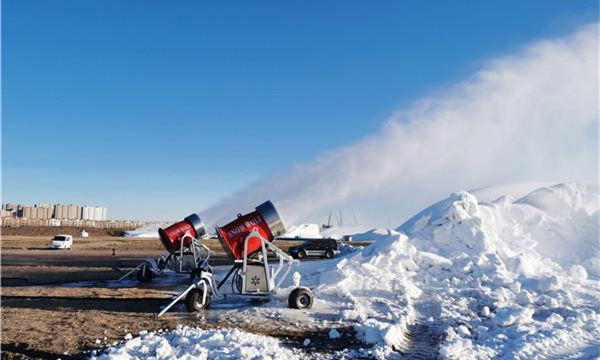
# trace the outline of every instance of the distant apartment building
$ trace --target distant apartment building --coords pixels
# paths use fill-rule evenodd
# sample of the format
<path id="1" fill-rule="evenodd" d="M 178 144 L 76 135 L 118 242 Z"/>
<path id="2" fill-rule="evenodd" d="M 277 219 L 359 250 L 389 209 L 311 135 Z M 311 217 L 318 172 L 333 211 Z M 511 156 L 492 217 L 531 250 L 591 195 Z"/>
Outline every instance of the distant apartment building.
<path id="1" fill-rule="evenodd" d="M 58 219 L 62 219 L 66 218 L 67 211 L 66 206 L 67 205 L 58 204 L 54 205 L 55 209 L 55 211 L 54 218 Z"/>
<path id="2" fill-rule="evenodd" d="M 86 220 L 103 221 L 107 219 L 107 211 L 106 207 L 92 206 L 83 206 L 81 211 L 82 213 L 81 219 Z"/>
<path id="3" fill-rule="evenodd" d="M 47 204 L 37 204 L 33 206 L 23 205 L 18 208 L 16 217 L 21 217 L 33 219 L 40 219 L 44 220 L 51 219 L 53 216 L 54 211 L 52 206 Z"/>
<path id="4" fill-rule="evenodd" d="M 67 209 L 67 214 L 66 218 L 72 220 L 81 218 L 80 217 L 80 206 L 76 205 L 69 205 Z"/>
<path id="5" fill-rule="evenodd" d="M 78 220 L 85 221 L 107 221 L 107 208 L 99 206 L 77 205 L 71 204 L 67 205 L 63 204 L 46 204 L 42 203 L 30 205 L 6 203 L 2 205 L 2 218 L 9 218 L 7 217 L 18 218 L 44 220 L 56 219 L 59 220 L 70 220 L 79 223 Z"/>
<path id="6" fill-rule="evenodd" d="M 4 217 L 0 219 L 0 226 L 5 227 L 39 226 L 68 226 L 93 228 L 126 230 L 132 230 L 149 224 L 143 221 L 115 220 L 98 221 L 77 219 L 74 220 L 66 219 L 61 220 L 57 219 L 48 219 L 48 220 L 24 218 Z"/>

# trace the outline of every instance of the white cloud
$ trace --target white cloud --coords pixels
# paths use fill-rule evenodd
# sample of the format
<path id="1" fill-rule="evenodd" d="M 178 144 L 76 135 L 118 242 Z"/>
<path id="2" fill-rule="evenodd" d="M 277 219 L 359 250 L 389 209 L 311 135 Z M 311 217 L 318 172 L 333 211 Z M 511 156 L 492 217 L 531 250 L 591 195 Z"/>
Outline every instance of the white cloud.
<path id="1" fill-rule="evenodd" d="M 393 113 L 378 132 L 356 143 L 324 153 L 312 161 L 297 165 L 288 174 L 276 174 L 205 210 L 204 219 L 221 224 L 229 221 L 235 213 L 247 211 L 268 198 L 274 200 L 289 223 L 323 218 L 332 208 L 352 207 L 363 220 L 374 225 L 385 225 L 390 217 L 396 223 L 428 203 L 455 190 L 520 180 L 583 181 L 596 183 L 598 179 L 598 23 L 585 26 L 567 37 L 534 42 L 517 54 L 493 59 L 482 69 L 465 81 L 432 96 L 419 100 L 410 108 Z"/>

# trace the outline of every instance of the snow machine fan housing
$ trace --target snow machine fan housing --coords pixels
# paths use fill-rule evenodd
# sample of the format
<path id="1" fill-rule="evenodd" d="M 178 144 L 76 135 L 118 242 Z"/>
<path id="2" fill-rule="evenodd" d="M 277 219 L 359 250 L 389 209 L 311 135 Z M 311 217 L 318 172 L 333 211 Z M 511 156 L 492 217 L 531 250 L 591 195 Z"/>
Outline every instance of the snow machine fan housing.
<path id="1" fill-rule="evenodd" d="M 198 214 L 193 214 L 183 219 L 185 220 L 176 223 L 164 229 L 160 228 L 158 231 L 163 246 L 171 253 L 180 249 L 183 241 L 183 246 L 189 246 L 192 244 L 193 238 L 183 236 L 188 233 L 194 238 L 199 239 L 207 234 L 205 226 Z"/>
<path id="2" fill-rule="evenodd" d="M 285 233 L 285 226 L 282 218 L 271 201 L 266 201 L 255 208 L 255 211 L 249 213 L 244 215 L 238 214 L 238 218 L 221 227 L 216 227 L 216 232 L 223 248 L 230 257 L 235 260 L 243 259 L 244 241 L 253 229 L 257 230 L 261 236 L 271 242 L 275 237 Z M 253 238 L 248 241 L 248 246 L 247 253 L 252 254 L 261 248 L 260 239 Z"/>

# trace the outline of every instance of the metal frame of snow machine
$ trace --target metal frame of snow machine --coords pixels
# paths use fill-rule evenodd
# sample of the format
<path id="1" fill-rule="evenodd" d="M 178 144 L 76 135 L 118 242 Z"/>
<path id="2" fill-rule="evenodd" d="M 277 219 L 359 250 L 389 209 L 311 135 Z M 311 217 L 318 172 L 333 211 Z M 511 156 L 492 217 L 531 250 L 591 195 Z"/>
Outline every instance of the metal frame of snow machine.
<path id="1" fill-rule="evenodd" d="M 199 271 L 207 258 L 210 251 L 206 246 L 201 243 L 201 238 L 197 239 L 187 231 L 181 238 L 179 249 L 172 251 L 168 251 L 168 255 L 162 255 L 156 259 L 152 258 L 148 258 L 117 280 L 120 281 L 125 279 L 135 273 L 137 278 L 140 282 L 149 282 L 153 278 L 161 275 L 168 266 L 171 261 L 175 262 L 175 272 L 182 274 L 194 274 Z M 184 270 L 184 256 L 191 254 L 193 261 L 191 270 Z M 202 254 L 202 250 L 206 251 L 206 255 Z"/>
<path id="2" fill-rule="evenodd" d="M 209 307 L 213 298 L 222 299 L 229 297 L 238 297 L 268 300 L 278 290 L 285 279 L 290 273 L 292 265 L 300 263 L 263 237 L 256 227 L 244 239 L 243 259 L 234 261 L 234 265 L 220 283 L 216 284 L 212 268 L 208 263 L 209 254 L 194 278 L 192 284 L 180 294 L 157 315 L 160 316 L 185 297 L 186 308 L 190 311 L 200 311 Z M 299 309 L 310 309 L 313 302 L 312 292 L 307 287 L 297 286 L 290 294 L 288 300 L 289 307 Z M 233 273 L 235 273 L 232 283 L 233 294 L 222 294 L 219 290 Z M 260 249 L 252 254 L 248 254 L 248 241 L 253 240 L 260 240 Z M 268 259 L 269 252 L 275 256 L 278 260 L 276 267 L 270 267 Z"/>

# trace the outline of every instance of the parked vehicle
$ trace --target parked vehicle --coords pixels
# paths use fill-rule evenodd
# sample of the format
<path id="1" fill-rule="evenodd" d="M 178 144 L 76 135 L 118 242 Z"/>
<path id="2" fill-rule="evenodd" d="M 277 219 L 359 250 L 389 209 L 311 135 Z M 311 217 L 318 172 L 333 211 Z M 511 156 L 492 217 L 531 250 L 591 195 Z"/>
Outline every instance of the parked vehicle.
<path id="1" fill-rule="evenodd" d="M 331 259 L 340 252 L 338 246 L 337 240 L 330 238 L 326 239 L 308 239 L 303 242 L 303 244 L 295 246 L 292 246 L 289 250 L 290 255 L 297 259 L 302 259 L 308 256 L 313 256 Z"/>
<path id="2" fill-rule="evenodd" d="M 71 235 L 66 235 L 62 234 L 60 235 L 56 235 L 51 239 L 50 248 L 55 249 L 71 249 L 73 243 L 73 239 Z"/>

